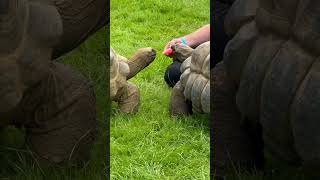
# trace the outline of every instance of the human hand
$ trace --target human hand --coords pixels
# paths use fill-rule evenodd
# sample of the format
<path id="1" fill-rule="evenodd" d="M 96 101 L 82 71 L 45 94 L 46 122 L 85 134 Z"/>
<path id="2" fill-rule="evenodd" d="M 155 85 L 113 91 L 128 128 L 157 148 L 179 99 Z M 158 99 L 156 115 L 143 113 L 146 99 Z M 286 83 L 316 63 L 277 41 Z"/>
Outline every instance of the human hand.
<path id="1" fill-rule="evenodd" d="M 173 45 L 180 43 L 182 43 L 181 38 L 177 38 L 173 39 L 167 43 L 164 49 L 163 54 L 169 57 L 172 57 L 172 52 L 173 52 L 171 48 Z"/>

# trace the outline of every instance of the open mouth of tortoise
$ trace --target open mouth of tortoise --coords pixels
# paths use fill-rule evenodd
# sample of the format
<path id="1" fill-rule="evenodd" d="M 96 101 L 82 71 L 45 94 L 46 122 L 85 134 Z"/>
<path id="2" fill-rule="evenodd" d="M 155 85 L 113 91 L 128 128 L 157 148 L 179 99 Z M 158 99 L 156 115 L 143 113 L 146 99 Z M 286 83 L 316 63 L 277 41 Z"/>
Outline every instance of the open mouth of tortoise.
<path id="1" fill-rule="evenodd" d="M 150 55 L 150 57 L 153 59 L 155 59 L 156 55 L 156 52 L 153 48 Z"/>

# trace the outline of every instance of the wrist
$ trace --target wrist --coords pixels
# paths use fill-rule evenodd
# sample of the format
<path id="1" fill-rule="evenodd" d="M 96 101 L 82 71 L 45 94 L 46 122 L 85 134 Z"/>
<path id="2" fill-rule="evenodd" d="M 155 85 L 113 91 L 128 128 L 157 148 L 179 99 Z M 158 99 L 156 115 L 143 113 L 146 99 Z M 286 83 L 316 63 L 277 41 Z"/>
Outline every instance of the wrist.
<path id="1" fill-rule="evenodd" d="M 185 37 L 181 37 L 185 40 L 187 46 L 192 47 L 193 47 L 194 44 L 192 38 L 188 36 L 183 36 Z"/>
<path id="2" fill-rule="evenodd" d="M 180 40 L 181 43 L 188 46 L 188 45 L 187 41 L 185 37 L 181 37 Z"/>

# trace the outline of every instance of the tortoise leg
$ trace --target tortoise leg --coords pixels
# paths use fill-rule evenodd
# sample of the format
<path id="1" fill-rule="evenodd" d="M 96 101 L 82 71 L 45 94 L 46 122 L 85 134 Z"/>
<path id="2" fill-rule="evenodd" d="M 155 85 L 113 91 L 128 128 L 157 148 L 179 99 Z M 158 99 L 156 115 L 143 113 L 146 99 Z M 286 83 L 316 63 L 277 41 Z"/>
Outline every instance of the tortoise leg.
<path id="1" fill-rule="evenodd" d="M 152 63 L 156 56 L 156 52 L 154 49 L 150 48 L 140 48 L 142 49 L 138 49 L 132 57 L 128 60 L 128 64 L 130 68 L 130 73 L 128 74 L 127 79 L 131 79 L 133 77 L 142 70 L 146 67 L 151 63 Z"/>
<path id="2" fill-rule="evenodd" d="M 170 101 L 169 110 L 171 115 L 176 116 L 182 116 L 186 115 L 187 116 L 192 114 L 192 105 L 190 102 L 186 101 L 186 99 L 183 93 L 183 89 L 182 89 L 180 81 L 179 82 L 178 81 L 174 87 L 173 87 L 171 96 Z"/>
<path id="3" fill-rule="evenodd" d="M 223 63 L 218 63 L 216 67 L 211 71 L 212 85 L 212 103 L 213 103 L 211 111 L 212 143 L 213 150 L 212 153 L 213 162 L 212 176 L 223 176 L 227 173 L 234 173 L 238 174 L 240 170 L 249 170 L 255 168 L 262 168 L 264 162 L 261 130 L 258 125 L 253 125 L 250 123 L 245 124 L 241 120 L 241 115 L 236 105 L 236 87 L 230 84 L 231 80 L 228 80 Z"/>
<path id="4" fill-rule="evenodd" d="M 41 162 L 45 164 L 60 165 L 66 165 L 66 163 L 77 164 L 81 164 L 89 159 L 90 151 L 95 140 L 96 132 L 96 112 L 95 95 L 93 89 L 84 77 L 61 64 L 57 63 L 52 63 L 51 68 L 51 73 L 46 79 L 42 81 L 40 85 L 30 90 L 28 95 L 24 99 L 22 106 L 25 112 L 29 112 L 27 116 L 27 122 L 25 123 L 26 131 L 26 143 L 35 157 Z"/>
<path id="5" fill-rule="evenodd" d="M 140 104 L 140 95 L 139 90 L 136 85 L 132 84 L 133 83 L 128 82 L 127 86 L 122 89 L 120 93 L 121 95 L 117 100 L 120 111 L 127 114 L 133 114 L 137 112 L 139 108 Z"/>

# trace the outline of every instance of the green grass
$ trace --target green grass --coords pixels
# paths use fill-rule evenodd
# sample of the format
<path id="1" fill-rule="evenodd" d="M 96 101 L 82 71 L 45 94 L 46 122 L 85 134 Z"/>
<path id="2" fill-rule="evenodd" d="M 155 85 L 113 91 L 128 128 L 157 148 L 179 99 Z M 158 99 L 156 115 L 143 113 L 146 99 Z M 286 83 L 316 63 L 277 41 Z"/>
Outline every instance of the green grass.
<path id="1" fill-rule="evenodd" d="M 106 62 L 106 52 L 107 54 L 106 44 L 108 40 L 106 36 L 108 28 L 104 28 L 89 39 L 77 49 L 61 58 L 62 63 L 68 64 L 76 69 L 89 79 L 94 86 L 97 101 L 96 105 L 97 109 L 98 135 L 97 140 L 92 151 L 90 161 L 82 168 L 50 169 L 37 166 L 35 163 L 28 162 L 25 150 L 21 148 L 23 145 L 23 136 L 22 132 L 12 127 L 6 129 L 1 133 L 0 156 L 0 179 L 22 179 L 20 180 L 61 179 L 83 180 L 90 179 L 106 179 L 106 158 L 108 129 L 109 125 L 108 120 L 109 108 L 107 101 L 108 97 L 108 79 Z"/>
<path id="2" fill-rule="evenodd" d="M 138 48 L 145 47 L 152 47 L 158 52 L 157 57 L 154 62 L 130 81 L 134 83 L 139 87 L 141 96 L 141 105 L 138 113 L 132 116 L 127 116 L 118 112 L 116 104 L 113 104 L 112 109 L 110 133 L 111 153 L 111 179 L 209 179 L 209 138 L 208 115 L 204 115 L 196 114 L 191 117 L 181 118 L 173 118 L 169 116 L 168 107 L 171 90 L 164 82 L 163 77 L 166 68 L 172 60 L 162 55 L 163 48 L 168 41 L 175 37 L 179 37 L 187 34 L 210 22 L 209 0 L 198 0 L 200 1 L 186 0 L 173 1 L 165 0 L 134 1 L 126 0 L 111 0 L 110 38 L 112 47 L 120 54 L 129 58 Z"/>

